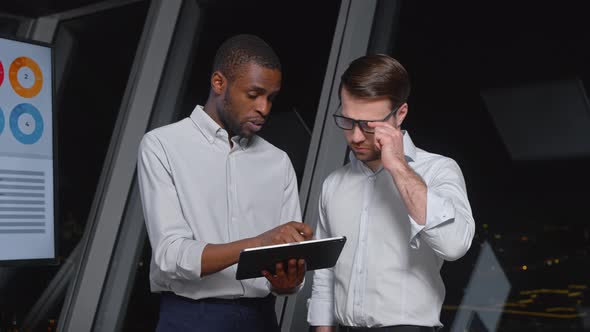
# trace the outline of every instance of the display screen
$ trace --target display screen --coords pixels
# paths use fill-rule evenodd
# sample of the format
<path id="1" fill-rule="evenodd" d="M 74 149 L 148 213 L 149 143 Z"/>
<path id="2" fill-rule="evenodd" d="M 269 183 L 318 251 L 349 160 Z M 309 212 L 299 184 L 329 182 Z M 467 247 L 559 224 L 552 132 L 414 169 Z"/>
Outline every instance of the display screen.
<path id="1" fill-rule="evenodd" d="M 0 38 L 0 263 L 34 260 L 52 260 L 56 259 L 55 232 L 55 206 L 56 198 L 54 193 L 55 165 L 53 110 L 53 51 L 50 46 L 29 42 Z"/>

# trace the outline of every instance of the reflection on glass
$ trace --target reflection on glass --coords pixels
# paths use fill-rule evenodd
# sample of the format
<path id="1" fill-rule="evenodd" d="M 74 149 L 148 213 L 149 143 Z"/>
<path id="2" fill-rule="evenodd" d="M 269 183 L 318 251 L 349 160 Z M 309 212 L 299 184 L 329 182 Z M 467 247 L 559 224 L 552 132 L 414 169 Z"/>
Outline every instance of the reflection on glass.
<path id="1" fill-rule="evenodd" d="M 506 301 L 510 288 L 510 284 L 490 246 L 486 241 L 481 247 L 478 259 L 466 289 L 460 306 L 446 305 L 444 309 L 451 310 L 457 310 L 456 316 L 451 327 L 451 332 L 472 331 L 475 324 L 488 331 L 496 331 L 501 314 L 501 307 Z"/>
<path id="2" fill-rule="evenodd" d="M 582 4 L 549 6 L 516 4 L 509 9 L 491 4 L 476 8 L 463 4 L 436 4 L 426 7 L 403 1 L 394 56 L 408 67 L 413 84 L 409 114 L 405 124 L 417 142 L 428 150 L 451 156 L 462 166 L 477 227 L 476 237 L 468 254 L 458 262 L 446 262 L 442 270 L 447 292 L 441 318 L 446 330 L 465 326 L 474 331 L 590 331 L 590 256 L 590 225 L 587 211 L 590 180 L 590 156 L 588 152 L 590 114 L 586 99 L 590 86 L 590 31 L 576 24 L 584 20 L 586 11 Z M 488 260 L 488 269 L 496 265 L 505 276 L 489 281 L 490 275 L 480 273 L 486 248 L 497 261 Z M 473 294 L 494 294 L 491 302 L 474 301 Z M 502 300 L 507 288 L 507 298 Z"/>

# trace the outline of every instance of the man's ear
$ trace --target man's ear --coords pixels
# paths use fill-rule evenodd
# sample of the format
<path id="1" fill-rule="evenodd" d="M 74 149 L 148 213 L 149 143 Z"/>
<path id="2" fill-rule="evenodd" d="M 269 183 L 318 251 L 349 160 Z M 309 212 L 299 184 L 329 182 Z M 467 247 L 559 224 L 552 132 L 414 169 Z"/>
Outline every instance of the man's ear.
<path id="1" fill-rule="evenodd" d="M 211 79 L 211 89 L 216 93 L 214 94 L 221 95 L 225 91 L 227 84 L 227 80 L 225 76 L 220 72 L 216 71 L 212 74 Z"/>
<path id="2" fill-rule="evenodd" d="M 404 120 L 407 115 L 408 111 L 408 105 L 409 104 L 405 103 L 401 105 L 396 113 L 396 127 L 399 129 Z"/>

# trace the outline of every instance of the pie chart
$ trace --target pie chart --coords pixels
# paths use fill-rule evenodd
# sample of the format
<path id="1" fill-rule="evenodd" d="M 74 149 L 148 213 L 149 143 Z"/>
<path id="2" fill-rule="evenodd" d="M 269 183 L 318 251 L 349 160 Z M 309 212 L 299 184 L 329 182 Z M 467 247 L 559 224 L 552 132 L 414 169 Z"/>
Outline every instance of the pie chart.
<path id="1" fill-rule="evenodd" d="M 23 144 L 30 145 L 36 143 L 42 136 L 44 128 L 43 119 L 39 110 L 32 105 L 27 103 L 23 103 L 16 106 L 11 112 L 9 122 L 10 129 L 16 140 Z"/>
<path id="2" fill-rule="evenodd" d="M 28 57 L 19 57 L 14 60 L 10 66 L 9 71 L 9 80 L 15 92 L 23 98 L 31 98 L 36 96 L 41 90 L 43 86 L 43 75 L 39 66 L 35 61 Z"/>
<path id="3" fill-rule="evenodd" d="M 2 134 L 5 124 L 4 114 L 2 108 L 0 108 L 0 135 Z"/>
<path id="4" fill-rule="evenodd" d="M 0 86 L 1 88 L 4 78 L 4 70 L 1 60 L 0 62 Z"/>

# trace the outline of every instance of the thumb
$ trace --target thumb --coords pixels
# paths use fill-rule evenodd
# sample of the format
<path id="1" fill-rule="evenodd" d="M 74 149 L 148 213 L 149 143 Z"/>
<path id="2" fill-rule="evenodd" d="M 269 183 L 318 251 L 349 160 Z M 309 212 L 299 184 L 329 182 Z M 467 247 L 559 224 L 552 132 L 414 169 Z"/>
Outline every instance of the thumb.
<path id="1" fill-rule="evenodd" d="M 313 231 L 309 225 L 305 224 L 302 222 L 297 222 L 293 224 L 296 230 L 305 237 L 310 239 L 313 234 Z"/>

